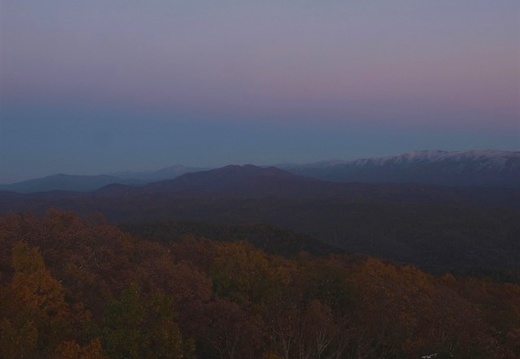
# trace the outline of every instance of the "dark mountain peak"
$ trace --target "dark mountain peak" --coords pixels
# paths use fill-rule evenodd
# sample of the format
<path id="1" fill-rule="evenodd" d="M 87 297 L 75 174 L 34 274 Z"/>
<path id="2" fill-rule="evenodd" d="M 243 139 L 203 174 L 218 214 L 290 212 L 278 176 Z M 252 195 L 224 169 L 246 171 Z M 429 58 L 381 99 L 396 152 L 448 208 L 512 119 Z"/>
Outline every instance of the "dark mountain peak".
<path id="1" fill-rule="evenodd" d="M 275 167 L 261 167 L 250 164 L 244 165 L 229 165 L 220 168 L 198 172 L 188 173 L 179 177 L 178 179 L 182 179 L 184 178 L 189 179 L 208 178 L 206 179 L 228 178 L 231 180 L 242 178 L 266 177 L 275 178 L 299 178 L 297 176 Z"/>
<path id="2" fill-rule="evenodd" d="M 146 189 L 152 191 L 161 191 L 166 190 L 170 191 L 187 190 L 196 190 L 225 193 L 256 194 L 262 193 L 267 195 L 286 190 L 289 186 L 303 183 L 307 183 L 314 180 L 291 174 L 275 167 L 261 167 L 249 164 L 244 165 L 230 165 L 212 170 L 190 173 L 185 174 L 174 179 L 155 183 L 146 186 Z"/>
<path id="3" fill-rule="evenodd" d="M 222 172 L 232 172 L 237 173 L 241 172 L 250 171 L 250 172 L 255 171 L 260 169 L 262 168 L 252 164 L 238 165 L 233 164 L 229 165 L 226 165 L 226 166 L 210 170 L 203 172 L 215 172 L 213 173 Z"/>

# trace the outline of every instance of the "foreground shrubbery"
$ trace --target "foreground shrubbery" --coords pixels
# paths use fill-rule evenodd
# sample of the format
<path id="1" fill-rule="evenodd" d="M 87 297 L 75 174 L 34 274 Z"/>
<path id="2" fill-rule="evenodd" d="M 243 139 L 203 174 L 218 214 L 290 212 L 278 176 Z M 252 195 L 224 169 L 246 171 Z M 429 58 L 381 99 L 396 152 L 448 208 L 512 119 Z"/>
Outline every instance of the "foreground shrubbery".
<path id="1" fill-rule="evenodd" d="M 97 218 L 81 219 L 71 213 L 53 210 L 45 217 L 16 215 L 0 217 L 0 354 L 2 358 L 332 358 L 415 358 L 438 352 L 437 358 L 453 356 L 459 358 L 515 358 L 520 356 L 520 287 L 512 284 L 499 284 L 483 280 L 432 276 L 410 266 L 402 267 L 375 259 L 338 255 L 321 259 L 304 253 L 293 260 L 263 252 L 244 242 L 215 242 L 188 236 L 159 243 L 129 235 Z"/>

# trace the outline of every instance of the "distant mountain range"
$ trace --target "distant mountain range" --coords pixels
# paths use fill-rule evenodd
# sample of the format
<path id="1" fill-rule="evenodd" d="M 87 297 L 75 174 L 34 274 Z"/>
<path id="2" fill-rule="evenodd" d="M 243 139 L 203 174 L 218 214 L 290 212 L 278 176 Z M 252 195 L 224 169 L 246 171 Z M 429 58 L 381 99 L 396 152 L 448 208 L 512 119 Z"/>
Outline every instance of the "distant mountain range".
<path id="1" fill-rule="evenodd" d="M 186 173 L 175 178 L 143 185 L 113 184 L 88 192 L 55 191 L 32 193 L 0 192 L 0 214 L 13 213 L 42 213 L 52 207 L 75 211 L 83 215 L 98 212 L 104 214 L 110 222 L 138 226 L 148 223 L 154 228 L 156 224 L 177 222 L 204 223 L 213 226 L 269 225 L 298 233 L 350 252 L 380 256 L 403 263 L 413 263 L 433 271 L 443 271 L 457 268 L 462 273 L 484 273 L 478 268 L 489 268 L 491 272 L 502 274 L 520 268 L 520 249 L 518 245 L 518 234 L 520 230 L 520 188 L 444 186 L 427 184 L 383 183 L 348 183 L 327 181 L 292 174 L 278 168 L 247 165 L 226 167 L 193 173 Z"/>
<path id="2" fill-rule="evenodd" d="M 17 192 L 22 193 L 28 193 L 52 191 L 77 191 L 82 192 L 95 190 L 113 184 L 140 185 L 175 178 L 186 173 L 204 170 L 204 168 L 187 167 L 180 165 L 176 165 L 151 172 L 145 172 L 129 171 L 116 173 L 108 175 L 78 175 L 58 174 L 5 185 L 0 185 L 0 190 Z"/>
<path id="3" fill-rule="evenodd" d="M 520 151 L 481 150 L 483 151 L 452 152 L 440 151 L 416 151 L 396 156 L 362 159 L 350 161 L 328 161 L 299 165 L 294 164 L 277 166 L 294 175 L 337 182 L 384 183 L 407 183 L 458 186 L 467 186 L 520 188 Z M 90 191 L 112 184 L 135 185 L 145 185 L 166 180 L 171 180 L 186 174 L 206 171 L 207 169 L 177 165 L 150 172 L 122 172 L 109 175 L 85 176 L 60 174 L 6 185 L 0 185 L 0 190 L 27 193 L 58 190 L 73 191 Z M 225 173 L 230 174 L 236 166 L 227 166 L 221 173 L 222 177 L 220 187 L 226 187 Z M 288 175 L 273 167 L 263 175 L 283 177 Z M 195 177 L 186 176 L 183 180 L 188 187 L 197 188 L 199 182 L 193 182 Z M 247 175 L 243 174 L 244 186 L 255 187 Z M 273 188 L 272 191 L 281 191 L 283 188 Z M 283 186 L 285 190 L 290 190 L 287 186 Z M 170 185 L 179 186 L 178 182 Z M 200 182 L 202 177 L 196 177 Z"/>
<path id="4" fill-rule="evenodd" d="M 64 191 L 90 191 L 114 183 L 136 184 L 136 182 L 131 180 L 108 175 L 95 175 L 91 176 L 83 175 L 77 175 L 58 174 L 45 177 L 28 180 L 7 185 L 0 185 L 0 190 L 10 191 L 24 193 L 42 192 L 59 190 Z"/>
<path id="5" fill-rule="evenodd" d="M 415 183 L 456 186 L 486 186 L 509 187 L 520 187 L 520 151 L 481 150 L 483 151 L 450 152 L 442 151 L 417 151 L 395 156 L 377 158 L 361 159 L 350 161 L 330 161 L 301 165 L 287 165 L 282 168 L 295 174 L 332 181 L 343 182 L 388 183 Z"/>

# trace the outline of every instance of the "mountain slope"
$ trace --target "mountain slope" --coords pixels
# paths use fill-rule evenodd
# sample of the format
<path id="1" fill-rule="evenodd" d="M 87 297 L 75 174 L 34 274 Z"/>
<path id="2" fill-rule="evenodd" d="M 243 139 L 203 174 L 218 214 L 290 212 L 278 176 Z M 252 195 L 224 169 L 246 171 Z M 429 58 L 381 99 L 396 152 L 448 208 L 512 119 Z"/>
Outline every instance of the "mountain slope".
<path id="1" fill-rule="evenodd" d="M 41 178 L 33 179 L 16 183 L 7 185 L 1 185 L 0 190 L 10 191 L 22 193 L 41 192 L 60 190 L 61 191 L 91 191 L 108 185 L 114 183 L 132 183 L 131 181 L 112 176 L 104 175 L 96 175 L 92 176 L 82 175 L 76 175 L 59 174 Z"/>
<path id="2" fill-rule="evenodd" d="M 299 176 L 294 175 L 280 169 L 273 167 L 264 168 L 251 165 L 238 166 L 237 164 L 211 170 L 185 174 L 174 179 L 151 184 L 144 187 L 145 192 L 167 192 L 187 190 L 191 190 L 211 192 L 223 194 L 235 194 L 244 195 L 267 196 L 280 195 L 302 190 L 309 189 L 315 184 L 319 188 L 319 181 Z"/>
<path id="3" fill-rule="evenodd" d="M 129 171 L 114 173 L 113 176 L 129 180 L 137 181 L 144 184 L 154 182 L 172 179 L 187 173 L 196 172 L 207 170 L 206 168 L 191 167 L 180 165 L 175 165 L 167 167 L 155 171 L 143 172 Z"/>
<path id="4" fill-rule="evenodd" d="M 214 170 L 182 175 L 175 179 L 139 187 L 113 184 L 92 192 L 46 192 L 23 194 L 0 192 L 0 213 L 26 212 L 43 213 L 49 206 L 73 210 L 85 215 L 94 212 L 104 213 L 108 219 L 117 223 L 162 223 L 166 221 L 208 223 L 212 225 L 255 225 L 266 224 L 303 234 L 348 251 L 379 256 L 405 263 L 414 263 L 435 272 L 456 269 L 462 273 L 483 273 L 482 268 L 489 268 L 491 274 L 520 268 L 520 250 L 518 246 L 520 189 L 469 187 L 449 187 L 415 184 L 334 183 L 297 176 L 275 168 L 264 168 L 249 166 L 229 166 Z"/>
<path id="5" fill-rule="evenodd" d="M 96 190 L 112 184 L 131 185 L 140 185 L 175 178 L 184 174 L 204 170 L 203 168 L 188 167 L 180 165 L 175 165 L 151 172 L 135 172 L 131 171 L 115 173 L 110 175 L 103 174 L 99 175 L 78 175 L 58 174 L 19 182 L 11 184 L 0 185 L 0 191 L 9 191 L 23 193 L 29 193 L 51 191 L 78 191 L 82 192 Z"/>
<path id="6" fill-rule="evenodd" d="M 520 151 L 508 151 L 485 150 L 481 151 L 454 152 L 438 151 L 417 151 L 395 156 L 347 161 L 333 161 L 302 165 L 288 165 L 283 168 L 292 173 L 326 180 L 342 182 L 393 183 L 417 183 L 456 186 L 481 186 L 520 187 Z"/>
<path id="7" fill-rule="evenodd" d="M 203 189 L 211 191 L 236 190 L 241 187 L 243 191 L 270 194 L 291 191 L 287 184 L 296 179 L 289 174 L 336 182 L 389 183 L 412 183 L 457 186 L 489 186 L 515 188 L 520 188 L 520 151 L 509 151 L 486 150 L 484 151 L 451 152 L 441 151 L 416 151 L 397 156 L 361 159 L 350 161 L 330 161 L 299 165 L 284 165 L 278 167 L 287 172 L 283 174 L 281 170 L 273 167 L 263 168 L 250 165 L 242 166 L 230 166 L 213 170 L 177 165 L 150 172 L 122 172 L 109 175 L 83 176 L 59 174 L 0 186 L 0 190 L 27 193 L 59 190 L 64 191 L 90 191 L 115 183 L 127 185 L 143 185 L 153 183 L 148 189 L 153 190 L 160 188 L 181 189 Z M 300 180 L 299 190 L 311 183 Z M 235 176 L 230 182 L 226 179 L 231 175 Z M 176 182 L 169 181 L 180 177 L 184 177 Z M 237 181 L 236 176 L 240 176 L 241 185 Z M 182 176 L 197 173 L 197 176 Z M 270 189 L 267 182 L 271 182 Z M 165 183 L 158 184 L 159 180 Z"/>

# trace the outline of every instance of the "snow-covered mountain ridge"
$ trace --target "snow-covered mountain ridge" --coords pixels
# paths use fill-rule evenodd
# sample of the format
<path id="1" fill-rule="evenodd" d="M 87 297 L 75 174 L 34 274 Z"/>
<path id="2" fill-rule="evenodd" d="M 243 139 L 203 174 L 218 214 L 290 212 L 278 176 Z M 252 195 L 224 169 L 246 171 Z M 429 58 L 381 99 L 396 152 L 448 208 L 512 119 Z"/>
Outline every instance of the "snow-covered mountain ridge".
<path id="1" fill-rule="evenodd" d="M 360 159 L 348 161 L 327 161 L 302 165 L 289 165 L 283 168 L 293 173 L 321 179 L 344 182 L 371 182 L 418 183 L 453 185 L 500 186 L 515 187 L 520 187 L 520 151 L 481 150 L 448 152 L 448 151 L 430 150 L 426 151 L 415 151 L 396 156 Z"/>
<path id="2" fill-rule="evenodd" d="M 520 188 L 520 151 L 480 150 L 451 152 L 435 150 L 407 152 L 401 155 L 375 158 L 368 158 L 346 161 L 342 160 L 326 161 L 298 165 L 294 163 L 275 166 L 293 174 L 325 180 L 340 182 L 389 183 L 412 183 L 466 186 L 491 186 Z M 129 171 L 106 175 L 86 176 L 61 174 L 4 185 L 0 185 L 0 190 L 26 193 L 56 190 L 85 191 L 94 190 L 114 183 L 123 184 L 140 185 L 177 178 L 183 174 L 204 171 L 208 169 L 177 165 L 150 172 L 139 172 Z"/>
<path id="3" fill-rule="evenodd" d="M 361 166 L 368 165 L 379 166 L 389 164 L 404 164 L 426 162 L 434 162 L 449 161 L 460 162 L 465 161 L 486 162 L 498 167 L 505 165 L 508 160 L 512 160 L 520 163 L 520 151 L 481 150 L 463 151 L 424 150 L 422 151 L 414 151 L 395 156 L 390 156 L 371 158 L 367 158 L 345 161 L 340 160 L 324 161 L 302 165 L 306 167 L 331 167 L 348 165 L 351 166 Z"/>

